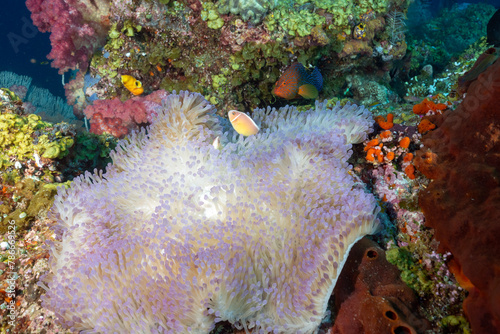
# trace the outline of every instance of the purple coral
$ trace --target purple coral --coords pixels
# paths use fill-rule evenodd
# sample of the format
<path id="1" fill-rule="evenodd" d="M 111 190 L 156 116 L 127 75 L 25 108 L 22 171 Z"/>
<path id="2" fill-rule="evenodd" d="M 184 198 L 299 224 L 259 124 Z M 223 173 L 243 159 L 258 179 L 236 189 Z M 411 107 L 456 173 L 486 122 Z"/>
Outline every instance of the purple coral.
<path id="1" fill-rule="evenodd" d="M 378 227 L 376 202 L 372 195 L 364 192 L 349 173 L 350 144 L 363 140 L 373 121 L 366 109 L 350 105 L 331 109 L 320 103 L 314 109 L 301 114 L 295 108 L 256 110 L 254 114 L 261 127 L 259 134 L 245 138 L 222 133 L 214 109 L 200 94 L 181 92 L 167 96 L 148 130 L 132 133 L 129 139 L 120 142 L 112 157 L 114 164 L 103 174 L 88 174 L 75 180 L 70 189 L 59 189 L 52 211 L 59 224 L 58 240 L 51 251 L 51 274 L 45 278 L 48 288 L 43 303 L 55 312 L 64 324 L 77 330 L 90 330 L 94 332 L 163 333 L 209 332 L 216 322 L 226 319 L 239 328 L 254 328 L 255 332 L 315 332 L 325 314 L 328 300 L 351 246 L 364 235 L 375 232 Z M 216 136 L 221 137 L 221 149 L 213 148 L 212 143 Z"/>

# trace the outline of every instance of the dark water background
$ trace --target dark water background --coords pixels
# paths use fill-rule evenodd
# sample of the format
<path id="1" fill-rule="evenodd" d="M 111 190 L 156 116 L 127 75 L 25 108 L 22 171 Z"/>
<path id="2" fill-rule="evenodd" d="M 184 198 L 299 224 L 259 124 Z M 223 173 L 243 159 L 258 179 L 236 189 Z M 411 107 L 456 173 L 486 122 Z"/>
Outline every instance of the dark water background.
<path id="1" fill-rule="evenodd" d="M 32 85 L 42 88 L 49 89 L 52 94 L 57 96 L 64 97 L 64 90 L 58 70 L 51 67 L 50 62 L 44 65 L 40 64 L 47 61 L 46 57 L 50 52 L 51 48 L 49 39 L 50 33 L 40 33 L 37 28 L 33 26 L 29 12 L 23 0 L 2 0 L 2 9 L 0 13 L 0 71 L 10 71 L 20 75 L 25 75 L 33 78 Z M 66 83 L 70 75 L 66 74 Z M 31 62 L 35 59 L 35 63 Z"/>

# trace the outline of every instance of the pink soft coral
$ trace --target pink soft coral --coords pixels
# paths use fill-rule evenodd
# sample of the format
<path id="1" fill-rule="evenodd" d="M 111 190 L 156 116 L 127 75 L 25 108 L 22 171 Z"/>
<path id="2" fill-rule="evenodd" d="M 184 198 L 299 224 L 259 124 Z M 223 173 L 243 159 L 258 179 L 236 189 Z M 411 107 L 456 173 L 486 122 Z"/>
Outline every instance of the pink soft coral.
<path id="1" fill-rule="evenodd" d="M 84 70 L 88 67 L 90 56 L 96 49 L 104 44 L 109 26 L 109 22 L 106 18 L 109 13 L 109 3 L 105 1 L 101 1 L 87 0 L 90 2 L 75 0 L 27 0 L 26 4 L 28 8 L 32 13 L 31 17 L 34 23 L 41 32 L 52 32 L 50 37 L 52 48 L 48 58 L 54 60 L 52 66 L 59 69 L 61 74 L 70 69 L 80 69 Z"/>
<path id="2" fill-rule="evenodd" d="M 160 90 L 146 96 L 138 96 L 130 99 L 123 102 L 116 98 L 109 100 L 96 100 L 93 105 L 89 105 L 83 112 L 86 117 L 90 119 L 90 131 L 97 134 L 101 134 L 105 132 L 109 133 L 116 137 L 122 137 L 127 134 L 129 130 L 136 129 L 142 125 L 147 125 L 151 120 L 151 116 L 155 113 L 155 109 L 163 98 L 169 95 L 166 91 Z"/>

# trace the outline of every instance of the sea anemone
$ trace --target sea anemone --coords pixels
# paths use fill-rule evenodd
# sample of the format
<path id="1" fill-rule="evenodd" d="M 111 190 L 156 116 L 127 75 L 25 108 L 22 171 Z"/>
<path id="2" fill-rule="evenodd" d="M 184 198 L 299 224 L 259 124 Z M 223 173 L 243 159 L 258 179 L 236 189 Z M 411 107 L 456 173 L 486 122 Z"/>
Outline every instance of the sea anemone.
<path id="1" fill-rule="evenodd" d="M 59 189 L 52 212 L 58 223 L 57 240 L 51 250 L 51 273 L 44 278 L 47 291 L 43 298 L 44 305 L 55 312 L 62 323 L 71 329 L 92 332 L 208 333 L 218 321 L 228 321 L 238 328 L 252 328 L 256 332 L 314 333 L 325 315 L 328 300 L 352 245 L 364 235 L 374 233 L 378 227 L 378 207 L 372 194 L 366 193 L 349 171 L 350 144 L 365 140 L 373 122 L 367 109 L 353 105 L 326 107 L 326 103 L 317 103 L 314 109 L 300 114 L 295 108 L 255 110 L 253 116 L 261 129 L 258 134 L 245 138 L 237 134 L 222 133 L 214 108 L 199 94 L 182 92 L 165 96 L 150 127 L 120 141 L 106 172 L 89 173 L 76 179 L 70 189 Z M 219 149 L 211 145 L 216 137 L 222 138 Z"/>

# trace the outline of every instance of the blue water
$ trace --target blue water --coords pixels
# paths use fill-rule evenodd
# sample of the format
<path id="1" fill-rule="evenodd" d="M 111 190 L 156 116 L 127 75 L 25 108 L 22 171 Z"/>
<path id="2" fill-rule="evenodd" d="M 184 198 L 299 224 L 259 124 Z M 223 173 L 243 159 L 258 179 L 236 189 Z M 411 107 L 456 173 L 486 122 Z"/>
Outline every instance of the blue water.
<path id="1" fill-rule="evenodd" d="M 487 4 L 494 6 L 497 8 L 500 8 L 500 0 L 429 0 L 423 2 L 428 2 L 430 8 L 434 13 L 438 14 L 441 9 L 446 8 L 451 8 L 455 3 L 460 4 L 476 4 L 480 3 Z"/>
<path id="2" fill-rule="evenodd" d="M 2 9 L 0 12 L 0 39 L 0 71 L 10 71 L 20 75 L 26 75 L 33 78 L 32 84 L 38 87 L 49 89 L 52 94 L 57 96 L 64 97 L 64 90 L 58 70 L 51 67 L 46 58 L 51 49 L 49 37 L 50 33 L 42 33 L 31 23 L 30 13 L 22 0 L 2 0 Z M 66 83 L 70 77 L 66 75 Z M 42 65 L 43 61 L 47 64 Z"/>

